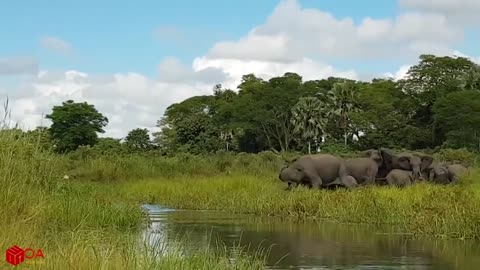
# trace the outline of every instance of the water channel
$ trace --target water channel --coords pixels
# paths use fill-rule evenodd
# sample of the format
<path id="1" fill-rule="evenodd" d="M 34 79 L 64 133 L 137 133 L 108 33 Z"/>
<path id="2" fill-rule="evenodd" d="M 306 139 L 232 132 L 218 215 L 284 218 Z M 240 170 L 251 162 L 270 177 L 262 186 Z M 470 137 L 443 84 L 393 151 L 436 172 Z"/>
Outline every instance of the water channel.
<path id="1" fill-rule="evenodd" d="M 220 248 L 219 242 L 233 250 L 241 246 L 244 251 L 254 253 L 261 249 L 268 251 L 267 266 L 270 269 L 435 269 L 448 270 L 452 269 L 475 270 L 480 269 L 480 243 L 472 241 L 446 240 L 427 238 L 416 238 L 409 235 L 395 233 L 393 228 L 381 229 L 377 227 L 329 222 L 308 221 L 299 222 L 294 220 L 269 217 L 257 217 L 219 212 L 179 210 L 168 209 L 153 205 L 144 205 L 149 215 L 149 224 L 142 233 L 142 238 L 151 244 L 170 243 L 180 240 L 184 243 L 189 243 L 187 248 L 193 251 L 199 248 Z"/>

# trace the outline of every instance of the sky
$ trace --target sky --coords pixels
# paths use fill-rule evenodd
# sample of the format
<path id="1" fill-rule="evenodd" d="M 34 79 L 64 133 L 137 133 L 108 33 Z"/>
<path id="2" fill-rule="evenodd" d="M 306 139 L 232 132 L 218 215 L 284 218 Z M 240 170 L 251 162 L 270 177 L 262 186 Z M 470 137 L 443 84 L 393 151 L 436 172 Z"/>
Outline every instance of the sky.
<path id="1" fill-rule="evenodd" d="M 226 1 L 222 0 L 130 1 L 94 0 L 72 1 L 47 0 L 30 1 L 20 0 L 14 1 L 0 0 L 0 97 L 3 104 L 8 99 L 12 122 L 25 129 L 51 125 L 44 117 L 55 106 L 69 99 L 91 103 L 110 120 L 104 135 L 122 139 L 133 128 L 146 128 L 152 131 L 159 130 L 155 126 L 168 106 L 192 96 L 211 94 L 213 86 L 218 83 L 235 91 L 243 75 L 252 73 L 265 79 L 295 71 L 306 80 L 337 76 L 360 80 L 370 80 L 375 77 L 402 78 L 422 53 L 468 57 L 480 63 L 480 16 L 480 1 L 475 0 L 261 0 Z"/>

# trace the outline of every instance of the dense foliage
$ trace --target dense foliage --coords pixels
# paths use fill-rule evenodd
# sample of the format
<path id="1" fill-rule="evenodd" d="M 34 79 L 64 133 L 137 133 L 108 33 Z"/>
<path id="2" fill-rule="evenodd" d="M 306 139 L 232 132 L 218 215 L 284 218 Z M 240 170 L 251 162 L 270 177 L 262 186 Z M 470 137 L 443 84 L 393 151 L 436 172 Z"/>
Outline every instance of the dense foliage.
<path id="1" fill-rule="evenodd" d="M 480 151 L 480 66 L 466 58 L 428 55 L 421 55 L 418 63 L 411 67 L 404 78 L 396 81 L 392 79 L 374 79 L 369 82 L 330 77 L 326 79 L 304 81 L 300 75 L 288 72 L 282 76 L 264 80 L 252 74 L 244 75 L 236 91 L 215 85 L 212 95 L 195 96 L 169 106 L 157 124 L 160 129 L 151 140 L 147 129 L 135 128 L 123 140 L 112 138 L 98 138 L 96 133 L 102 133 L 109 120 L 89 104 L 66 101 L 60 106 L 55 106 L 52 113 L 47 116 L 54 124 L 48 129 L 43 127 L 29 133 L 39 136 L 38 143 L 45 148 L 54 147 L 57 152 L 70 152 L 78 149 L 81 153 L 92 152 L 99 154 L 139 153 L 152 152 L 163 155 L 180 153 L 205 154 L 221 151 L 256 153 L 264 151 L 283 152 L 309 152 L 334 150 L 342 152 L 382 147 L 410 149 L 423 149 L 464 148 L 476 152 Z"/>
<path id="2" fill-rule="evenodd" d="M 96 143 L 98 139 L 97 133 L 104 133 L 103 126 L 104 128 L 107 124 L 109 120 L 96 110 L 94 106 L 85 102 L 81 103 L 76 103 L 72 100 L 68 100 L 60 106 L 54 106 L 51 113 L 45 117 L 52 121 L 52 125 L 50 128 L 50 133 L 55 145 L 55 150 L 59 152 L 66 152 L 75 150 L 82 145 L 92 145 Z"/>
<path id="3" fill-rule="evenodd" d="M 418 64 L 411 67 L 404 79 L 397 81 L 390 79 L 374 79 L 370 82 L 353 81 L 341 78 L 304 81 L 299 74 L 287 73 L 280 77 L 274 77 L 267 81 L 250 74 L 244 76 L 237 92 L 216 85 L 213 95 L 193 97 L 168 107 L 163 118 L 157 123 L 162 131 L 156 134 L 156 141 L 164 151 L 199 153 L 212 152 L 222 149 L 230 151 L 259 152 L 264 150 L 285 151 L 310 151 L 312 144 L 317 148 L 343 144 L 350 148 L 357 149 L 384 147 L 418 149 L 436 148 L 444 146 L 456 148 L 464 147 L 477 152 L 480 148 L 480 67 L 468 59 L 459 57 L 441 57 L 430 55 L 422 55 Z"/>

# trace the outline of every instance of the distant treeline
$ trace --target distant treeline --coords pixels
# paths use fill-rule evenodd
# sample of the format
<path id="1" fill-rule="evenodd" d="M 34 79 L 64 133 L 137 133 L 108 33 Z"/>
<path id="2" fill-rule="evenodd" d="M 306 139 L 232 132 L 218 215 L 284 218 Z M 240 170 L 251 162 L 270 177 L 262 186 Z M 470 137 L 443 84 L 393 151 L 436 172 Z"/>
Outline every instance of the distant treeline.
<path id="1" fill-rule="evenodd" d="M 50 128 L 40 127 L 29 133 L 40 134 L 40 143 L 60 153 L 67 153 L 82 148 L 94 148 L 100 153 L 154 152 L 161 155 L 182 153 L 205 154 L 221 151 L 256 153 L 264 151 L 293 152 L 314 152 L 318 150 L 334 152 L 346 152 L 383 147 L 424 150 L 437 150 L 441 148 L 465 149 L 480 152 L 480 66 L 466 58 L 428 55 L 421 55 L 418 63 L 410 68 L 405 78 L 397 81 L 390 79 L 374 79 L 370 82 L 358 81 L 332 77 L 320 80 L 303 81 L 301 76 L 295 73 L 286 73 L 282 76 L 272 78 L 266 81 L 251 74 L 244 75 L 237 91 L 225 89 L 219 84 L 214 87 L 212 95 L 195 96 L 170 106 L 156 124 L 162 130 L 150 138 L 147 129 L 133 129 L 123 141 L 113 138 L 98 138 L 98 133 L 102 133 L 109 121 L 92 105 L 69 100 L 60 105 L 54 107 L 52 113 L 46 117 L 54 122 Z"/>
<path id="2" fill-rule="evenodd" d="M 415 149 L 464 148 L 475 151 L 480 151 L 480 67 L 466 58 L 440 57 L 432 55 L 422 55 L 418 64 L 411 67 L 404 79 L 397 81 L 390 79 L 373 79 L 370 83 L 331 77 L 327 79 L 304 81 L 300 75 L 291 72 L 265 81 L 252 74 L 244 75 L 237 92 L 216 85 L 213 95 L 192 97 L 169 107 L 157 125 L 163 129 L 156 136 L 155 140 L 165 151 L 198 153 L 215 151 L 222 149 L 230 151 L 255 152 L 266 150 L 311 152 L 323 146 L 356 149 L 365 149 L 382 147 Z"/>

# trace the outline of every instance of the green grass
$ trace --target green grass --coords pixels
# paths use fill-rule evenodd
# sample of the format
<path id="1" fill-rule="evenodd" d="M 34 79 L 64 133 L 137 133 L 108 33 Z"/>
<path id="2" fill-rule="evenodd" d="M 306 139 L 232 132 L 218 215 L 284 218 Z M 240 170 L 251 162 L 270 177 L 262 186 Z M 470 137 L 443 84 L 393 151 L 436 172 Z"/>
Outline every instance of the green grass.
<path id="1" fill-rule="evenodd" d="M 292 192 L 284 191 L 282 183 L 273 176 L 265 178 L 254 176 L 222 176 L 192 179 L 188 177 L 127 182 L 120 184 L 118 188 L 129 200 L 160 204 L 169 207 L 185 209 L 206 209 L 269 216 L 289 216 L 314 219 L 328 219 L 346 223 L 363 223 L 381 225 L 394 225 L 399 231 L 416 235 L 430 235 L 438 237 L 468 239 L 466 238 L 480 239 L 480 186 L 472 181 L 480 176 L 476 170 L 463 184 L 454 186 L 444 186 L 428 184 L 417 184 L 403 189 L 392 187 L 371 187 L 352 190 L 339 190 L 335 191 L 298 189 Z"/>
<path id="2" fill-rule="evenodd" d="M 188 209 L 210 209 L 266 216 L 279 216 L 315 219 L 329 219 L 347 223 L 367 223 L 381 225 L 394 225 L 397 230 L 416 235 L 430 235 L 447 238 L 480 239 L 480 173 L 477 169 L 458 186 L 415 185 L 404 189 L 379 187 L 350 190 L 326 191 L 299 189 L 288 193 L 277 178 L 278 168 L 284 164 L 280 156 L 268 152 L 257 155 L 221 153 L 212 157 L 181 155 L 175 157 L 121 156 L 60 156 L 41 150 L 34 138 L 27 138 L 4 130 L 0 132 L 0 224 L 0 248 L 4 250 L 13 245 L 24 247 L 42 248 L 46 257 L 43 265 L 24 265 L 19 268 L 36 266 L 45 269 L 261 269 L 264 261 L 262 255 L 250 257 L 245 253 L 214 252 L 208 249 L 186 254 L 180 247 L 177 252 L 158 255 L 154 248 L 138 248 L 138 234 L 143 223 L 144 216 L 139 207 L 140 202 L 159 203 L 168 207 Z M 463 158 L 464 154 L 455 152 L 455 159 Z M 68 175 L 71 179 L 64 179 L 64 175 Z"/>
<path id="3" fill-rule="evenodd" d="M 155 246 L 151 247 L 141 246 L 139 233 L 145 218 L 137 202 L 125 200 L 113 185 L 104 185 L 87 182 L 81 182 L 77 179 L 64 180 L 63 176 L 72 170 L 72 166 L 80 165 L 67 157 L 56 155 L 40 150 L 35 140 L 4 129 L 0 134 L 0 210 L 0 249 L 4 251 L 15 244 L 23 248 L 42 249 L 45 259 L 28 260 L 16 267 L 20 269 L 261 269 L 263 264 L 262 256 L 247 256 L 243 251 L 235 254 L 214 252 L 207 250 L 199 250 L 186 256 L 180 246 L 176 252 L 163 254 Z M 98 172 L 92 169 L 93 163 L 85 161 L 79 168 L 93 175 Z M 121 168 L 122 161 L 102 170 L 102 177 L 93 180 L 103 180 L 104 172 L 112 172 L 111 168 Z M 131 171 L 131 166 L 110 175 L 118 176 Z M 0 269 L 11 266 L 3 259 L 0 263 Z"/>

